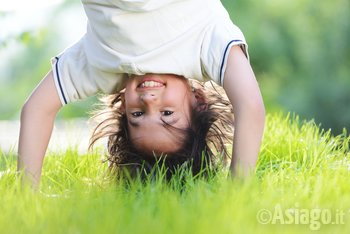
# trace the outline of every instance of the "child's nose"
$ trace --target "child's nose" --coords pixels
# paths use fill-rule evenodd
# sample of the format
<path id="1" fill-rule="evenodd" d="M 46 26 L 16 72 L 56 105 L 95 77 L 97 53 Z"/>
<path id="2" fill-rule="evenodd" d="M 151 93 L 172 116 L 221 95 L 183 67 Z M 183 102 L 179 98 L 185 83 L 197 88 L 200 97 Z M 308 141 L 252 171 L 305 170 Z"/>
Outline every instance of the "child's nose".
<path id="1" fill-rule="evenodd" d="M 146 104 L 150 104 L 156 102 L 158 99 L 156 94 L 154 93 L 145 93 L 141 95 L 140 96 L 141 101 L 145 103 Z"/>

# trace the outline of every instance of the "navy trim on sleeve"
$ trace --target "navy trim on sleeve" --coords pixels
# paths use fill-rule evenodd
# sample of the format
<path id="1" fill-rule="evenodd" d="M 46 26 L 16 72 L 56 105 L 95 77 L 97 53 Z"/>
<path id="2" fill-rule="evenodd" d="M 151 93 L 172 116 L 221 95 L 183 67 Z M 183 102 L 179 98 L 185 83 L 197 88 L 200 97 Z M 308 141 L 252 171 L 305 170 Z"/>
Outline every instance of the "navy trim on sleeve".
<path id="1" fill-rule="evenodd" d="M 220 84 L 223 85 L 223 68 L 225 63 L 228 50 L 229 49 L 231 44 L 236 42 L 240 42 L 244 43 L 243 42 L 242 40 L 231 40 L 227 45 L 225 49 L 222 61 L 220 68 L 220 75 L 219 73 Z"/>
<path id="2" fill-rule="evenodd" d="M 58 65 L 59 59 L 58 57 L 54 57 L 58 60 L 57 61 L 55 65 L 56 71 L 56 75 L 58 83 L 63 99 L 65 104 L 67 104 L 67 101 L 65 96 L 63 90 L 59 74 L 58 69 Z"/>

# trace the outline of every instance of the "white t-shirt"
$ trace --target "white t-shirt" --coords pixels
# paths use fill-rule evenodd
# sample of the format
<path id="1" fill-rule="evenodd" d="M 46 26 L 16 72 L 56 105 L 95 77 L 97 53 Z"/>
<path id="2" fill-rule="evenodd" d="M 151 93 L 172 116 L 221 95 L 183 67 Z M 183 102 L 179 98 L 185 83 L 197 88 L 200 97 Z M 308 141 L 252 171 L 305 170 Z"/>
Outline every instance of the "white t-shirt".
<path id="1" fill-rule="evenodd" d="M 175 2 L 185 1 L 187 0 L 124 0 L 98 1 L 86 1 L 82 0 L 83 4 L 95 3 L 99 4 L 101 3 L 105 5 L 113 5 L 125 11 L 143 12 L 148 11 L 156 10 L 157 9 Z"/>
<path id="2" fill-rule="evenodd" d="M 232 45 L 243 45 L 246 53 L 246 43 L 242 32 L 232 23 L 228 14 L 219 0 L 121 0 L 117 1 L 109 0 L 82 0 L 83 5 L 88 19 L 87 31 L 81 40 L 52 60 L 55 81 L 63 104 L 93 95 L 100 91 L 107 93 L 117 92 L 123 88 L 126 78 L 125 74 L 135 74 L 140 75 L 148 73 L 175 74 L 202 81 L 212 80 L 221 85 L 223 81 L 223 72 L 226 66 L 227 52 Z"/>

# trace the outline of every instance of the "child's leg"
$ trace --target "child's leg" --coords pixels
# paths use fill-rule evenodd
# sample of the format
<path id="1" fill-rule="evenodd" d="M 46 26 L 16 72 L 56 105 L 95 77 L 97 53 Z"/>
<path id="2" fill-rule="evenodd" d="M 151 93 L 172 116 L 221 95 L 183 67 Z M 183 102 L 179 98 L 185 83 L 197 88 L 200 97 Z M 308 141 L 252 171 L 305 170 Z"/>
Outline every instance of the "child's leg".
<path id="1" fill-rule="evenodd" d="M 33 92 L 24 105 L 21 112 L 21 121 L 18 151 L 18 170 L 24 170 L 25 180 L 35 187 L 39 184 L 43 160 L 52 132 L 54 120 L 57 113 L 62 106 L 55 87 L 52 71 L 50 71 Z"/>
<path id="2" fill-rule="evenodd" d="M 224 88 L 233 107 L 235 122 L 235 128 L 233 146 L 233 152 L 231 166 L 232 171 L 236 174 L 248 174 L 255 166 L 259 151 L 264 128 L 265 112 L 263 101 L 257 81 L 248 60 L 239 46 L 233 46 L 230 51 L 224 78 Z"/>

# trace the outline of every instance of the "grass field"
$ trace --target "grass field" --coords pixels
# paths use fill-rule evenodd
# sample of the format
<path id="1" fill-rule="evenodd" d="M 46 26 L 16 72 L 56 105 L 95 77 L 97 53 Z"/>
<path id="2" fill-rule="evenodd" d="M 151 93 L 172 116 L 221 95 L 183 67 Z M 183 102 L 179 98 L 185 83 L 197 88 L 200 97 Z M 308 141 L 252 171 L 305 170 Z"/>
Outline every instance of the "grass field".
<path id="1" fill-rule="evenodd" d="M 295 117 L 278 114 L 269 114 L 262 147 L 255 175 L 245 180 L 227 180 L 225 171 L 206 180 L 195 180 L 188 175 L 185 185 L 174 179 L 167 184 L 162 181 L 161 176 L 156 181 L 124 183 L 117 184 L 106 172 L 107 165 L 101 162 L 101 149 L 86 155 L 79 155 L 74 147 L 64 152 L 50 153 L 45 160 L 40 192 L 33 192 L 26 188 L 21 187 L 16 172 L 16 154 L 1 153 L 0 164 L 1 173 L 0 178 L 0 233 L 133 233 L 259 233 L 347 233 L 350 228 L 350 155 L 349 146 L 350 138 L 345 130 L 342 135 L 334 136 L 328 131 L 323 131 L 311 121 L 305 122 Z"/>

